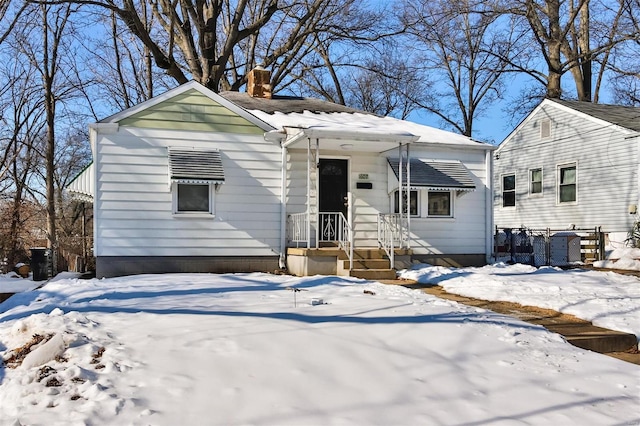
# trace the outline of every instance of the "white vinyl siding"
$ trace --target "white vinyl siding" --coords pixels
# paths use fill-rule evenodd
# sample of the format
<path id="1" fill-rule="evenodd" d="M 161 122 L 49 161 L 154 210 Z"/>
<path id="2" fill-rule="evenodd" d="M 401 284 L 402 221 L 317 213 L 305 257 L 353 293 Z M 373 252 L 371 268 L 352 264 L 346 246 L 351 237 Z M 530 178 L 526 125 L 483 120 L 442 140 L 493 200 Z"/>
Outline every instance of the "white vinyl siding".
<path id="1" fill-rule="evenodd" d="M 96 149 L 100 169 L 97 173 L 96 220 L 96 256 L 273 256 L 280 251 L 280 150 L 278 144 L 265 141 L 263 135 L 247 135 L 176 131 L 121 127 L 117 133 L 97 136 Z M 167 147 L 205 149 L 220 149 L 225 170 L 225 181 L 215 192 L 215 217 L 209 214 L 178 220 L 184 215 L 174 215 L 173 193 L 169 180 Z"/>
<path id="2" fill-rule="evenodd" d="M 493 162 L 495 187 L 500 189 L 494 196 L 494 224 L 500 227 L 520 227 L 565 229 L 570 223 L 582 228 L 601 226 L 608 232 L 626 232 L 632 224 L 632 219 L 627 212 L 629 204 L 638 204 L 638 137 L 632 138 L 633 132 L 624 130 L 610 123 L 588 118 L 578 113 L 556 105 L 550 101 L 545 103 L 516 130 L 500 147 Z M 545 196 L 529 197 L 519 197 L 517 209 L 503 209 L 500 182 L 502 174 L 515 172 L 519 176 L 524 176 L 533 167 L 545 170 L 543 190 Z M 557 165 L 576 163 L 578 171 L 576 194 L 577 203 L 558 203 L 557 183 L 559 179 Z M 543 117 L 553 117 L 553 130 L 551 139 L 540 141 L 540 128 L 536 124 Z M 516 184 L 516 194 L 528 193 L 528 182 L 520 178 Z"/>

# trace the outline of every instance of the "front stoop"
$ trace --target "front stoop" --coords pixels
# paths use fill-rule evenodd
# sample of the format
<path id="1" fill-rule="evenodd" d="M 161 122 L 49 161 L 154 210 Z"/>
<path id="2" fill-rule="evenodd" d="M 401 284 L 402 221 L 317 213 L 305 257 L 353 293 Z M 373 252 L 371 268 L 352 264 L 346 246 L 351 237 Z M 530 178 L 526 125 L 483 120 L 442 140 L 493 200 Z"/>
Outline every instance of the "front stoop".
<path id="1" fill-rule="evenodd" d="M 375 247 L 354 249 L 353 267 L 350 266 L 347 254 L 342 250 L 335 247 L 322 247 L 317 249 L 295 248 L 289 248 L 287 252 L 287 264 L 291 273 L 300 276 L 306 276 L 319 274 L 324 275 L 330 275 L 349 276 L 372 280 L 383 280 L 396 279 L 396 268 L 407 268 L 411 262 L 411 250 L 403 249 L 396 249 L 395 254 L 395 268 L 391 267 L 389 259 L 384 250 Z"/>
<path id="2" fill-rule="evenodd" d="M 371 280 L 383 280 L 396 279 L 396 269 L 390 266 L 390 260 L 383 249 L 375 248 L 364 248 L 354 250 L 353 266 L 350 268 L 349 260 L 344 256 L 340 256 L 338 260 L 337 275 L 354 277 Z M 399 249 L 394 253 L 399 260 L 404 258 L 410 263 L 410 250 Z M 396 268 L 399 262 L 396 260 Z"/>

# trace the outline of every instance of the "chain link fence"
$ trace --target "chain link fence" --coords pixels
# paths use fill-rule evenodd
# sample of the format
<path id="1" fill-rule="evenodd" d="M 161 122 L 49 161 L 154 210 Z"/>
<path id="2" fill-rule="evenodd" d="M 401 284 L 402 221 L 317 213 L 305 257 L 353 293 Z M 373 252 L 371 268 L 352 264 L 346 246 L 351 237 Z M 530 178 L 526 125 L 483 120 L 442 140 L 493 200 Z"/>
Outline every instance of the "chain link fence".
<path id="1" fill-rule="evenodd" d="M 544 229 L 496 227 L 494 238 L 494 246 L 493 257 L 496 262 L 518 263 L 529 264 L 535 266 L 569 266 L 579 264 L 588 264 L 598 260 L 604 260 L 605 242 L 604 234 L 600 228 L 562 230 Z"/>

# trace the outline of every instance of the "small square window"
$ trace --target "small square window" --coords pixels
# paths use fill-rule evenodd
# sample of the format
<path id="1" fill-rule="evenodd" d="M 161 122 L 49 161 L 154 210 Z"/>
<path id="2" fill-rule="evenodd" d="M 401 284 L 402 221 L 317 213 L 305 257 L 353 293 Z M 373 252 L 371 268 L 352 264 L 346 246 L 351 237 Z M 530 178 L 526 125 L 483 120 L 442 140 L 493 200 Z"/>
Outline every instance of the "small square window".
<path id="1" fill-rule="evenodd" d="M 178 214 L 185 213 L 213 213 L 213 192 L 210 184 L 174 183 L 174 213 Z"/>
<path id="2" fill-rule="evenodd" d="M 530 169 L 530 194 L 541 194 L 543 187 L 543 176 L 541 167 L 536 169 Z"/>
<path id="3" fill-rule="evenodd" d="M 516 177 L 514 173 L 509 175 L 504 175 L 502 178 L 502 196 L 503 200 L 502 207 L 514 207 L 516 199 Z"/>
<path id="4" fill-rule="evenodd" d="M 418 205 L 419 207 L 418 196 L 418 191 L 410 191 L 410 216 L 419 216 L 419 212 Z M 399 191 L 395 191 L 394 196 L 394 212 L 399 214 L 399 208 L 398 204 L 399 196 Z M 406 213 L 406 203 L 407 191 L 403 191 L 403 213 Z"/>
<path id="5" fill-rule="evenodd" d="M 435 191 L 428 191 L 428 216 L 432 216 L 451 217 L 451 192 Z"/>

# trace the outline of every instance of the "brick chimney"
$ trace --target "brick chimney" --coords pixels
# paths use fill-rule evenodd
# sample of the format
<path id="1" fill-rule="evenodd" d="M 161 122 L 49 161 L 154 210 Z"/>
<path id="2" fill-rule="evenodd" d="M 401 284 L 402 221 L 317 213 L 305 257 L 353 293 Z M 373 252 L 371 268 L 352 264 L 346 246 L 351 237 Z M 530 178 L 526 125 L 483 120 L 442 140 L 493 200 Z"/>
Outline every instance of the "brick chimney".
<path id="1" fill-rule="evenodd" d="M 271 99 L 272 95 L 272 88 L 270 80 L 271 78 L 271 72 L 259 66 L 249 72 L 247 84 L 247 93 L 252 97 Z"/>

